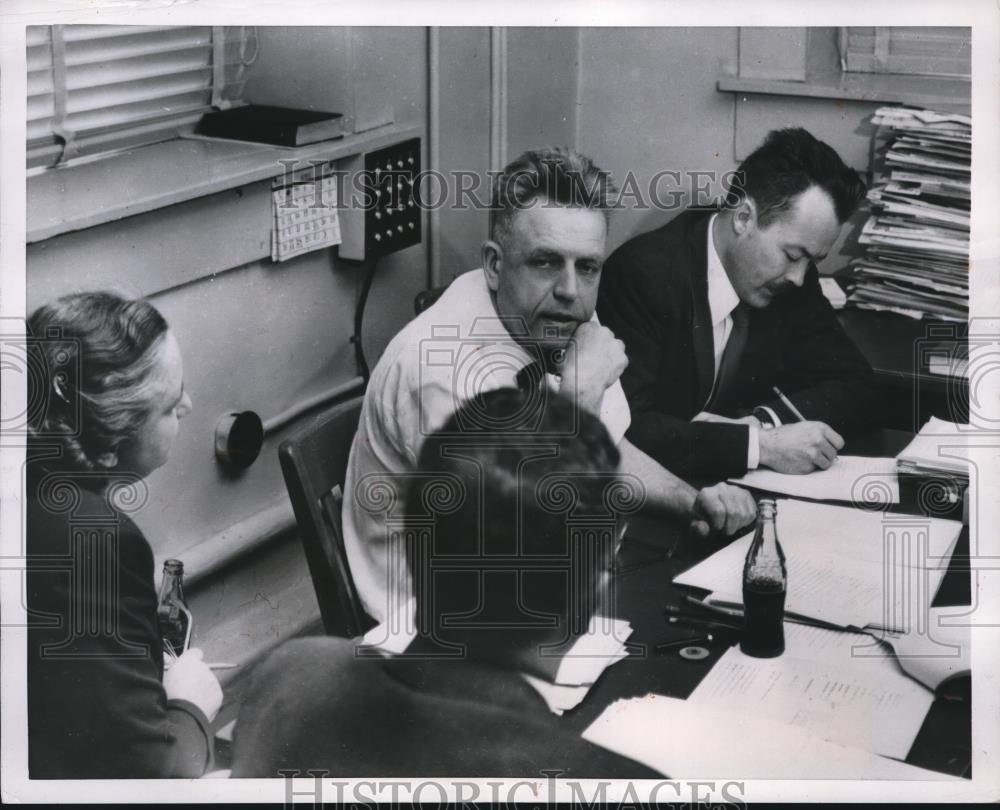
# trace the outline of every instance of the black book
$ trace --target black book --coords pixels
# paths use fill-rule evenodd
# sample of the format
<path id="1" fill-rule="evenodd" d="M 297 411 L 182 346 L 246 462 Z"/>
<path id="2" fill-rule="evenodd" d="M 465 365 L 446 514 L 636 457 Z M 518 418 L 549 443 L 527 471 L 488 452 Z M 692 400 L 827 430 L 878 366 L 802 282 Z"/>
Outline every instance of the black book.
<path id="1" fill-rule="evenodd" d="M 299 146 L 344 136 L 343 117 L 340 113 L 306 110 L 252 104 L 209 113 L 203 116 L 195 132 L 200 135 L 284 146 Z"/>

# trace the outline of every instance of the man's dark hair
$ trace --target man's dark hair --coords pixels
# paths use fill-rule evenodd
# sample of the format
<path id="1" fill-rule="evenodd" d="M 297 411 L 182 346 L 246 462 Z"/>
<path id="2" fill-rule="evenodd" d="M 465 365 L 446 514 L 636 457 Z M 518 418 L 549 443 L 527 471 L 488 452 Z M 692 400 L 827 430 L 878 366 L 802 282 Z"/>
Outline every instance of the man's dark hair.
<path id="1" fill-rule="evenodd" d="M 727 195 L 727 204 L 732 207 L 738 206 L 747 195 L 756 203 L 758 222 L 762 228 L 768 226 L 783 212 L 789 210 L 795 197 L 814 185 L 824 190 L 832 200 L 838 221 L 842 224 L 855 210 L 865 194 L 865 186 L 858 174 L 844 163 L 835 150 L 801 127 L 770 131 L 763 143 L 740 164 Z"/>
<path id="2" fill-rule="evenodd" d="M 600 210 L 609 218 L 615 188 L 609 174 L 595 165 L 588 157 L 566 147 L 549 147 L 536 151 L 527 151 L 513 160 L 493 180 L 491 192 L 490 223 L 490 238 L 499 242 L 509 233 L 516 213 L 533 205 L 547 203 Z"/>
<path id="3" fill-rule="evenodd" d="M 470 622 L 490 622 L 502 632 L 523 624 L 552 627 L 551 615 L 567 617 L 578 626 L 590 619 L 597 576 L 613 555 L 614 531 L 601 531 L 614 523 L 616 510 L 629 511 L 637 506 L 642 493 L 628 491 L 628 483 L 616 474 L 620 455 L 601 420 L 562 395 L 547 395 L 541 416 L 533 415 L 534 431 L 500 431 L 489 425 L 510 424 L 534 406 L 532 395 L 515 389 L 499 389 L 470 399 L 440 430 L 425 440 L 407 499 L 407 554 L 420 625 L 433 622 L 441 633 L 440 616 L 475 613 Z M 591 525 L 586 536 L 570 540 L 569 517 Z M 570 569 L 576 572 L 577 595 L 587 604 L 571 604 Z M 576 432 L 565 428 L 577 424 Z"/>

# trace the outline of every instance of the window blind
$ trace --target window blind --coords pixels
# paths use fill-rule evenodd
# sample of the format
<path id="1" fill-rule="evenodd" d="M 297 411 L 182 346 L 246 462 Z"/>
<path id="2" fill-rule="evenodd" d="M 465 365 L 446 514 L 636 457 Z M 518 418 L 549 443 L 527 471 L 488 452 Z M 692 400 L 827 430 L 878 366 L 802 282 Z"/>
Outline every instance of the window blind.
<path id="1" fill-rule="evenodd" d="M 839 29 L 839 41 L 842 66 L 845 71 L 877 73 L 889 73 L 967 78 L 971 76 L 971 29 L 966 27 L 848 27 Z"/>
<path id="2" fill-rule="evenodd" d="M 32 26 L 27 28 L 27 150 L 29 167 L 52 166 L 74 158 L 168 139 L 190 129 L 208 109 L 229 107 L 242 96 L 246 68 L 256 57 L 257 38 L 254 29 L 245 27 L 68 25 L 64 26 Z"/>

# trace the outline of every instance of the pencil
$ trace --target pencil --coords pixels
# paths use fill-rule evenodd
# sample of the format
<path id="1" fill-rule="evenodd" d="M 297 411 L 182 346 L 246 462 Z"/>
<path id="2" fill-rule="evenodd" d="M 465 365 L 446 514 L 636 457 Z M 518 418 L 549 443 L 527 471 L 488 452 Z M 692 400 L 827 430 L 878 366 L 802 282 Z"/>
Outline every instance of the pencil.
<path id="1" fill-rule="evenodd" d="M 742 619 L 744 615 L 742 606 L 734 606 L 734 608 L 729 608 L 709 603 L 688 594 L 684 596 L 685 601 L 694 606 L 703 610 L 723 616 L 733 618 Z M 674 612 L 673 610 L 667 612 Z"/>
<path id="2" fill-rule="evenodd" d="M 208 665 L 210 669 L 214 670 L 229 669 L 237 668 L 239 664 L 231 663 L 209 663 Z"/>
<path id="3" fill-rule="evenodd" d="M 777 386 L 772 386 L 772 389 L 797 420 L 802 422 L 807 421 L 805 417 Z"/>

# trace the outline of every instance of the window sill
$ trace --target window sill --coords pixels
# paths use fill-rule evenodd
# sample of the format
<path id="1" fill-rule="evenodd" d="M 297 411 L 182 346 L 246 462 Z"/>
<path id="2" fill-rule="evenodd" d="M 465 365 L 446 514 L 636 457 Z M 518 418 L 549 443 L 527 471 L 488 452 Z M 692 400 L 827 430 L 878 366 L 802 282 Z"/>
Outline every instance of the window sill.
<path id="1" fill-rule="evenodd" d="M 277 147 L 251 143 L 189 136 L 130 150 L 90 162 L 48 170 L 27 179 L 27 242 L 31 243 L 202 197 L 284 174 L 287 161 L 334 161 L 358 155 L 420 134 L 419 125 L 389 125 L 362 133 L 296 148 Z"/>
<path id="2" fill-rule="evenodd" d="M 719 77 L 716 88 L 721 92 L 824 98 L 879 103 L 899 103 L 941 109 L 969 110 L 972 84 L 967 80 L 890 74 L 845 73 L 838 70 L 810 75 L 804 82 L 761 78 Z"/>

